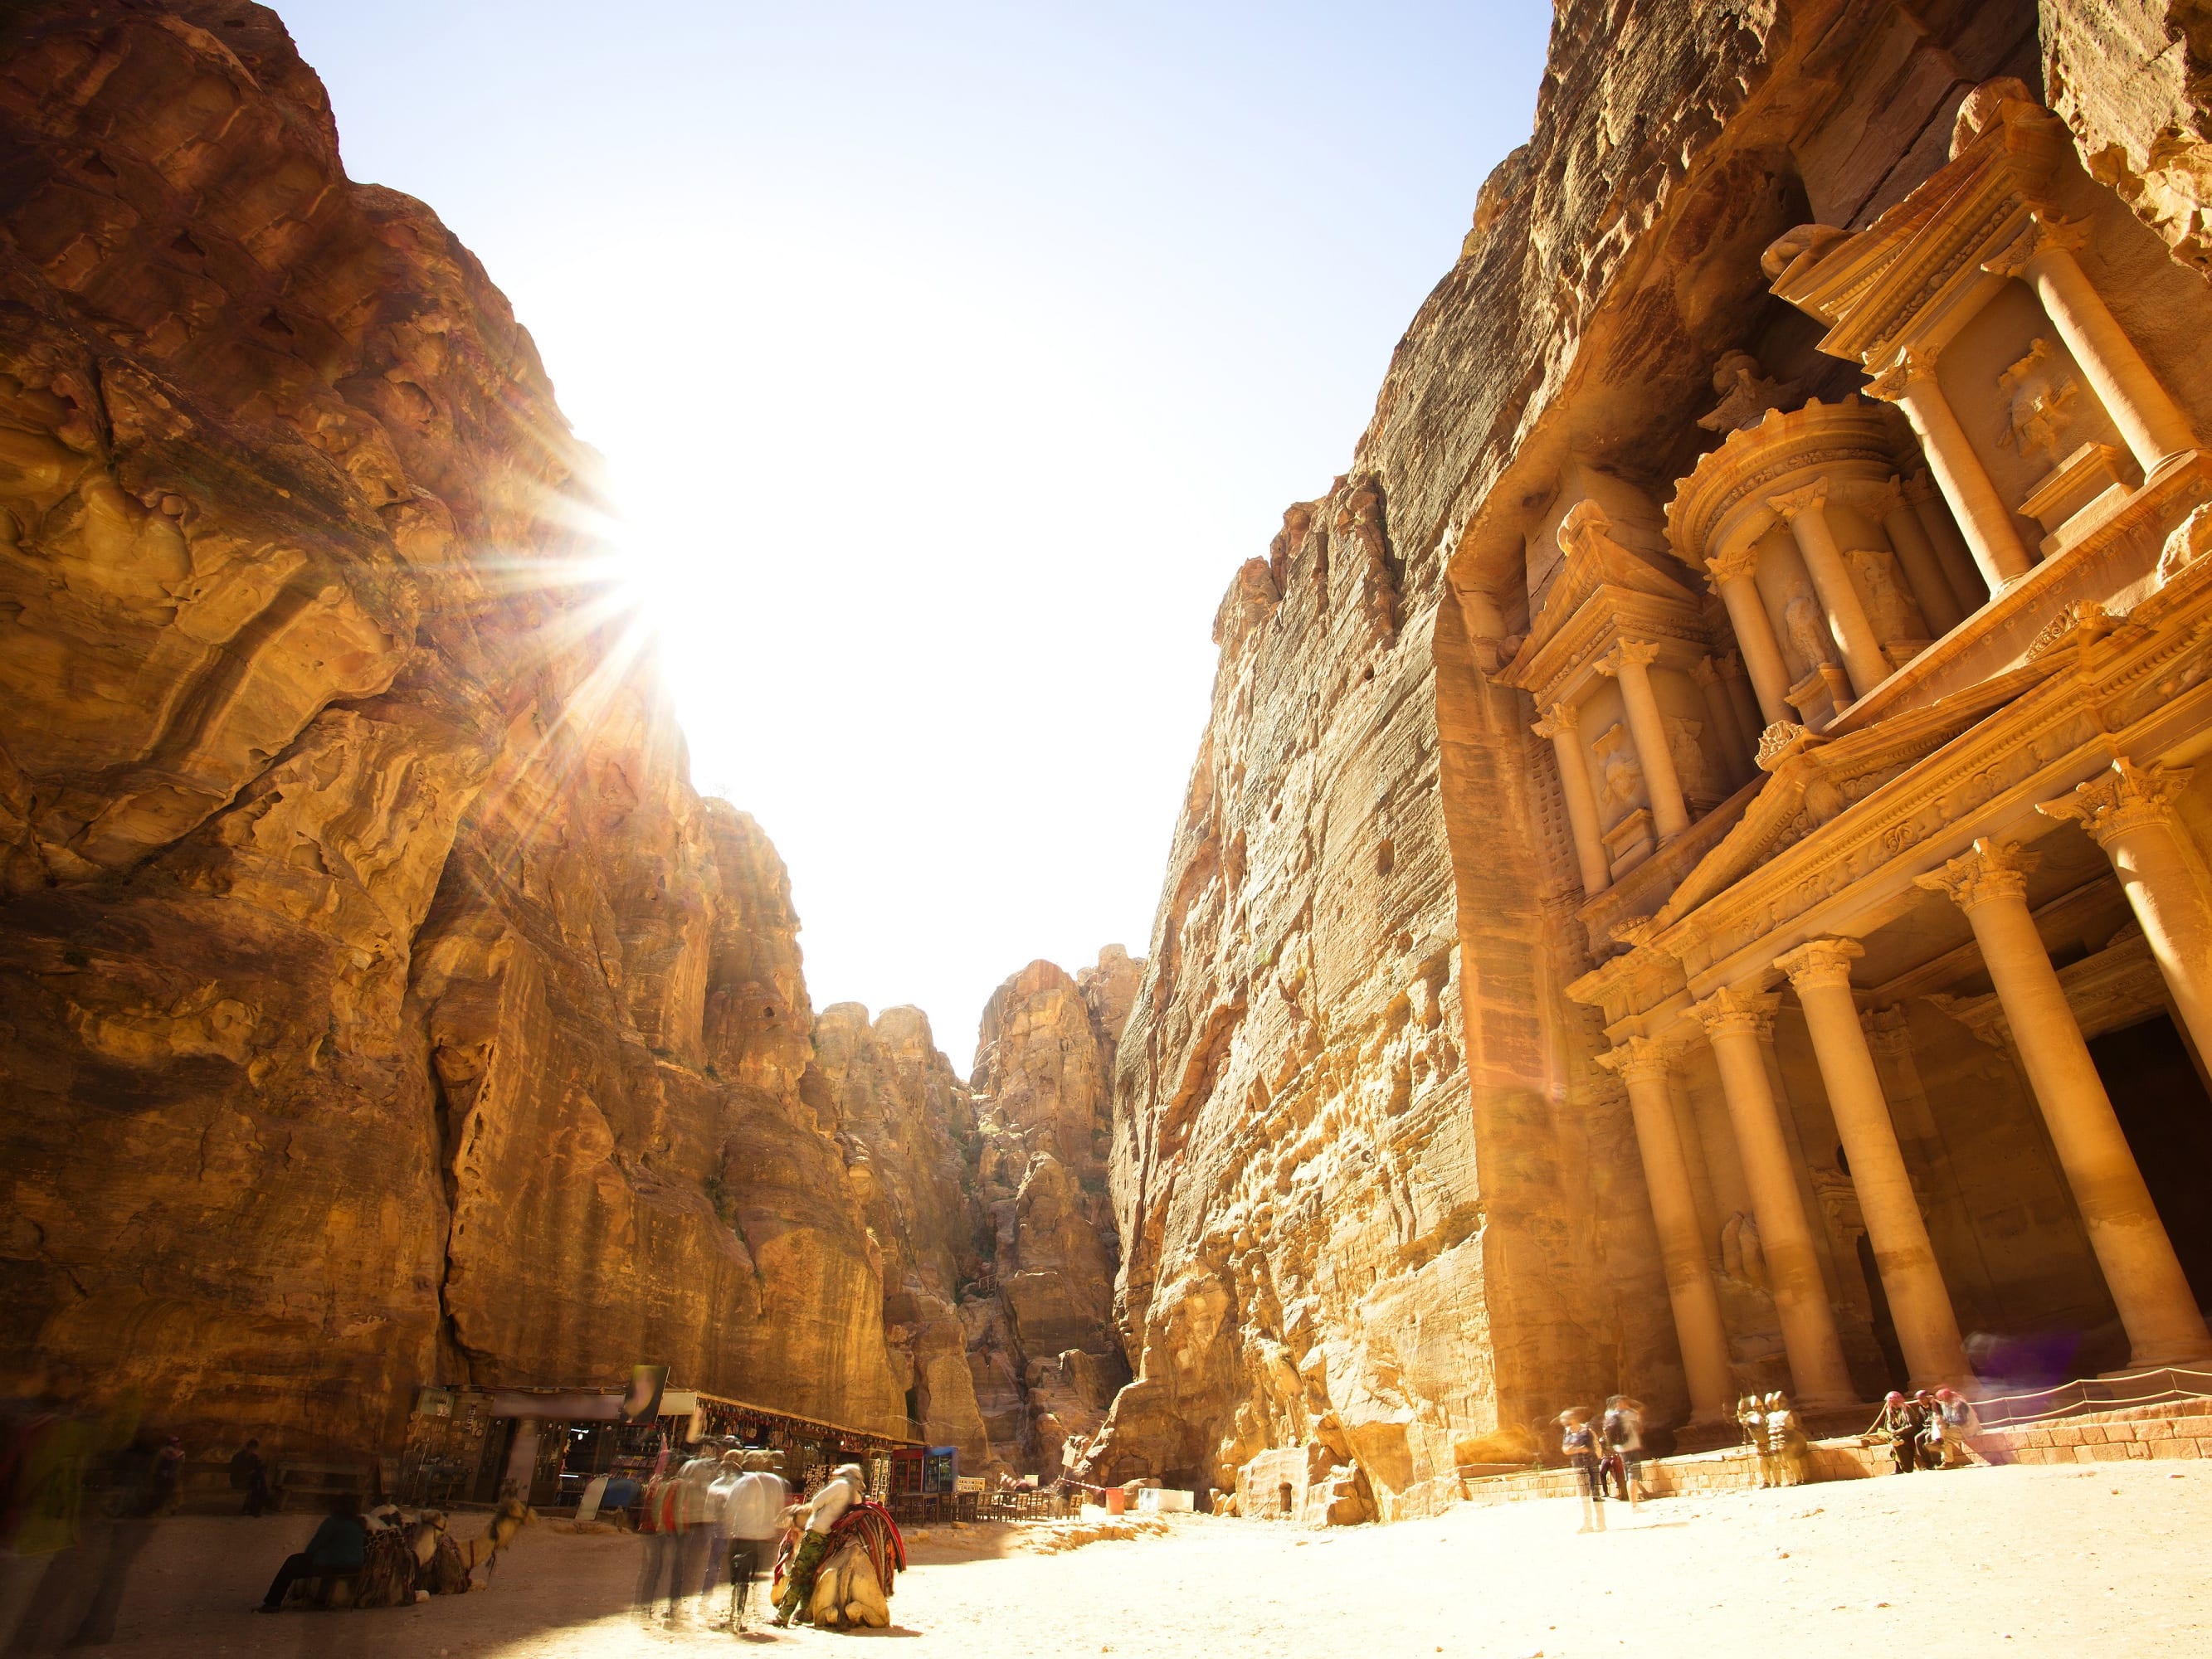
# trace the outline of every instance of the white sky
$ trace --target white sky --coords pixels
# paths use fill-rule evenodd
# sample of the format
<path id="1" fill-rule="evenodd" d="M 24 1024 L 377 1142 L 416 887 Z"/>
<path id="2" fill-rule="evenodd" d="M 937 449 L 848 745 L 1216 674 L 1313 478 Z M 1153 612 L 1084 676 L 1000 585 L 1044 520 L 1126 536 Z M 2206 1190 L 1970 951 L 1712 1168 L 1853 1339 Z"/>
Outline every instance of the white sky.
<path id="1" fill-rule="evenodd" d="M 1286 504 L 1319 494 L 1348 463 L 1396 338 L 1454 258 L 1488 168 L 1528 135 L 1550 12 L 1541 0 L 1462 4 L 986 3 L 574 4 L 560 0 L 294 0 L 279 9 L 332 94 L 349 174 L 420 196 L 477 252 L 534 336 L 578 434 L 606 453 L 632 558 L 653 608 L 700 787 L 756 814 L 790 865 L 814 1000 L 923 1006 L 963 1069 L 990 989 L 1040 955 L 1075 969 L 1109 940 L 1145 951 L 1177 809 L 1208 708 L 1213 609 L 1238 563 L 1264 552 Z"/>

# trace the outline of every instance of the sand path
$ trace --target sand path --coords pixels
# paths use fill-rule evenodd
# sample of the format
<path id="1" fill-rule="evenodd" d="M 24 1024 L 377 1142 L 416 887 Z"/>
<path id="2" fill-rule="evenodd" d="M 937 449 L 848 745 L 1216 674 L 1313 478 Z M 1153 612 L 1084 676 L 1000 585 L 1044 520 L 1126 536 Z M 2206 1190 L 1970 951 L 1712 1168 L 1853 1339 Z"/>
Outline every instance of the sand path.
<path id="1" fill-rule="evenodd" d="M 1215 1659 L 1420 1655 L 1602 1655 L 1924 1656 L 2180 1656 L 2211 1654 L 2212 1466 L 2137 1464 L 1978 1470 L 1646 1504 L 1633 1516 L 1614 1504 L 1605 1535 L 1577 1535 L 1575 1506 L 1559 1501 L 1456 1510 L 1434 1521 L 1317 1533 L 1201 1516 L 1178 1521 L 1165 1534 L 1043 1555 L 1022 1551 L 1017 1528 L 933 1528 L 896 1589 L 894 1631 L 857 1636 L 799 1629 L 749 1638 L 647 1627 L 623 1613 L 641 1546 L 636 1538 L 532 1532 L 485 1593 L 386 1611 L 256 1616 L 245 1610 L 306 1518 L 169 1522 L 137 1562 L 112 1650 L 150 1656 L 358 1656 L 369 1659 L 569 1659 L 747 1651 L 799 1656 L 890 1639 L 909 1651 L 1028 1656 L 1195 1654 Z"/>

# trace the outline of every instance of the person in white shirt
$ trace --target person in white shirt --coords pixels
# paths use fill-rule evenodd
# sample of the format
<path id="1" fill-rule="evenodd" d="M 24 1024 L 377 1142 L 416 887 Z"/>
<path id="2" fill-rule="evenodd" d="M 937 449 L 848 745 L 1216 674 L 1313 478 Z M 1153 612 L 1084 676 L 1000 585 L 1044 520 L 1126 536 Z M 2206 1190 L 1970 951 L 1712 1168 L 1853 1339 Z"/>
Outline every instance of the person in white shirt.
<path id="1" fill-rule="evenodd" d="M 765 1575 L 772 1566 L 776 1542 L 790 1499 L 788 1486 L 774 1470 L 774 1454 L 765 1450 L 751 1450 L 742 1455 L 742 1473 L 715 1486 L 724 1497 L 720 1524 L 726 1539 L 727 1567 L 732 1587 L 732 1612 L 728 1627 L 734 1632 L 743 1630 L 750 1586 L 757 1577 Z"/>
<path id="2" fill-rule="evenodd" d="M 793 1617 L 807 1605 L 821 1564 L 827 1553 L 830 1531 L 845 1513 L 865 1496 L 865 1475 L 858 1463 L 841 1466 L 812 1498 L 805 1511 L 805 1533 L 793 1565 L 775 1622 L 779 1627 L 787 1626 Z"/>

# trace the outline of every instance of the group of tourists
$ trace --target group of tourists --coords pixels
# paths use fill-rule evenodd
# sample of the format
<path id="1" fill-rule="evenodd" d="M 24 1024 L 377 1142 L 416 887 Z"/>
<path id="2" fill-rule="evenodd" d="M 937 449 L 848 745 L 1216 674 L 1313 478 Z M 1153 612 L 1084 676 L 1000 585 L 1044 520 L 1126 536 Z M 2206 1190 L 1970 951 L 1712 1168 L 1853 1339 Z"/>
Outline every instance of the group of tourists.
<path id="1" fill-rule="evenodd" d="M 1885 1441 L 1890 1445 L 1895 1473 L 1958 1467 L 1981 1460 L 1968 1443 L 1978 1425 L 1972 1403 L 1957 1391 L 1946 1386 L 1934 1390 L 1920 1390 L 1911 1395 L 1894 1389 L 1887 1395 L 1880 1414 L 1866 1432 L 1869 1441 Z"/>
<path id="2" fill-rule="evenodd" d="M 638 1524 L 647 1540 L 635 1602 L 641 1617 L 683 1627 L 715 1603 L 721 1583 L 728 1583 L 731 1598 L 726 1617 L 710 1616 L 709 1628 L 744 1633 L 755 1581 L 781 1574 L 783 1583 L 773 1623 L 781 1628 L 805 1617 L 821 1569 L 847 1516 L 866 1502 L 866 1478 L 860 1465 L 849 1462 L 836 1468 L 808 1500 L 796 1501 L 772 1450 L 732 1447 L 667 1466 L 644 1486 L 637 1499 Z"/>
<path id="3" fill-rule="evenodd" d="M 1586 1407 L 1568 1407 L 1557 1419 L 1562 1431 L 1562 1450 L 1576 1472 L 1584 1513 L 1581 1531 L 1604 1531 L 1604 1508 L 1610 1489 L 1617 1488 L 1619 1499 L 1635 1506 L 1641 1496 L 1641 1464 L 1643 1457 L 1643 1407 L 1625 1395 L 1609 1397 L 1602 1413 L 1594 1414 Z"/>
<path id="4" fill-rule="evenodd" d="M 1803 1485 L 1808 1461 L 1808 1441 L 1798 1415 L 1788 1396 L 1778 1390 L 1744 1395 L 1738 1402 L 1735 1415 L 1748 1444 L 1756 1453 L 1761 1488 Z"/>

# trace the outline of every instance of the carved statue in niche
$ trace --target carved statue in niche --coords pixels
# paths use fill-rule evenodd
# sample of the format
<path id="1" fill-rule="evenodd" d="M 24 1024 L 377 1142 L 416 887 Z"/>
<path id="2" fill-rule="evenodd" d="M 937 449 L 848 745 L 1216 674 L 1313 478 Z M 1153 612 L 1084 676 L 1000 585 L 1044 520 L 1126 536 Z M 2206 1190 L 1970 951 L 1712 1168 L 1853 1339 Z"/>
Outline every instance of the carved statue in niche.
<path id="1" fill-rule="evenodd" d="M 1869 620 L 1878 639 L 1886 644 L 1905 640 L 1925 640 L 1928 629 L 1914 599 L 1899 583 L 1893 555 L 1887 550 L 1862 549 L 1844 550 L 1844 556 L 1863 597 Z"/>
<path id="2" fill-rule="evenodd" d="M 1735 1212 L 1722 1226 L 1720 1241 L 1723 1271 L 1740 1283 L 1767 1289 L 1768 1280 L 1761 1243 L 1755 1219 L 1747 1212 Z"/>
<path id="3" fill-rule="evenodd" d="M 1682 791 L 1690 797 L 1709 796 L 1713 793 L 1705 755 L 1699 739 L 1704 723 L 1673 716 L 1663 716 L 1668 750 Z"/>
<path id="4" fill-rule="evenodd" d="M 1818 601 L 1808 587 L 1801 586 L 1792 592 L 1784 607 L 1784 626 L 1787 646 L 1794 659 L 1792 672 L 1800 678 L 1833 660 Z"/>
<path id="5" fill-rule="evenodd" d="M 2057 458 L 2060 431 L 2071 418 L 2071 405 L 2078 392 L 2078 383 L 2051 359 L 2051 347 L 2047 338 L 2035 338 L 2027 354 L 2002 372 L 1997 381 L 2006 404 L 2007 424 L 1997 438 L 2001 446 L 2014 448 L 2026 459 L 2040 453 L 2054 463 Z"/>
<path id="6" fill-rule="evenodd" d="M 1794 408 L 1802 397 L 1802 382 L 1779 382 L 1763 376 L 1760 362 L 1748 351 L 1736 350 L 1725 353 L 1717 362 L 1711 381 L 1719 399 L 1714 410 L 1697 421 L 1699 428 L 1724 434 L 1757 423 L 1769 410 Z"/>
<path id="7" fill-rule="evenodd" d="M 2157 570 L 2157 583 L 2162 586 L 2179 574 L 2185 568 L 2212 552 L 2212 506 L 2200 505 L 2168 536 L 2163 546 Z"/>
<path id="8" fill-rule="evenodd" d="M 1644 787 L 1643 772 L 1634 756 L 1625 726 L 1616 723 L 1594 740 L 1593 748 L 1598 757 L 1601 805 L 1603 809 L 1632 810 L 1640 803 Z"/>

